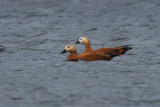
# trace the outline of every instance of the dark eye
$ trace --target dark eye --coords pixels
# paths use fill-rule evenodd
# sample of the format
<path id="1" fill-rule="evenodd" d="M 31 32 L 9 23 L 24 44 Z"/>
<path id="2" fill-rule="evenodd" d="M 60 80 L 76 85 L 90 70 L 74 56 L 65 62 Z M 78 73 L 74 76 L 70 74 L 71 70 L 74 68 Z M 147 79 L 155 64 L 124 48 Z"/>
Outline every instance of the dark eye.
<path id="1" fill-rule="evenodd" d="M 69 45 L 68 48 L 70 48 Z"/>
<path id="2" fill-rule="evenodd" d="M 82 40 L 82 39 L 83 38 L 79 39 Z"/>

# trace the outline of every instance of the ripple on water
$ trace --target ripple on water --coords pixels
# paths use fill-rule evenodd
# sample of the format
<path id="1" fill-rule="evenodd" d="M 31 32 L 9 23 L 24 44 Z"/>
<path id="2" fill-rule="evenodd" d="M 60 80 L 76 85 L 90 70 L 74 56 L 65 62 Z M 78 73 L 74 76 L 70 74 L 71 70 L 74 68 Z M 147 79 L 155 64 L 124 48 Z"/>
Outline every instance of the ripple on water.
<path id="1" fill-rule="evenodd" d="M 5 49 L 5 47 L 1 45 L 0 46 L 0 52 L 4 51 Z"/>
<path id="2" fill-rule="evenodd" d="M 97 28 L 94 28 L 90 29 L 85 31 L 85 32 L 96 31 L 99 29 Z"/>

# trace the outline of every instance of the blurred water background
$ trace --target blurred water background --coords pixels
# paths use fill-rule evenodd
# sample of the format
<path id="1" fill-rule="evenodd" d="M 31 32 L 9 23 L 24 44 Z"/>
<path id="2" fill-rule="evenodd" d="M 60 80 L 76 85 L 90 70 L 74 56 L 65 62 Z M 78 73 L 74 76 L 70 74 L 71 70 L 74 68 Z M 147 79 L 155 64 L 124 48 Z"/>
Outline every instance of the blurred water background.
<path id="1" fill-rule="evenodd" d="M 159 107 L 160 103 L 160 31 L 160 0 L 0 0 L 0 41 L 1 49 L 5 46 L 5 50 L 0 50 L 0 107 Z M 132 45 L 133 49 L 128 51 L 125 55 L 119 56 L 108 62 L 104 61 L 97 61 L 85 63 L 84 61 L 76 62 L 65 61 L 68 54 L 60 54 L 66 44 L 74 44 L 80 36 L 86 36 L 90 38 L 93 50 L 102 47 L 110 47 L 126 45 Z M 84 45 L 76 45 L 79 54 L 84 51 Z"/>

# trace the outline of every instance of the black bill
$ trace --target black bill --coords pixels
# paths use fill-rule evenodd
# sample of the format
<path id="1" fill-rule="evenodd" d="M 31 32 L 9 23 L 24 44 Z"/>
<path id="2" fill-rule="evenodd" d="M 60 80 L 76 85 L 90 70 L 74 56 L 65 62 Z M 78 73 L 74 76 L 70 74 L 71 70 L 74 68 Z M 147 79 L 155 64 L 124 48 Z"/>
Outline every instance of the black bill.
<path id="1" fill-rule="evenodd" d="M 78 41 L 76 42 L 75 43 L 75 44 L 79 44 L 81 42 Z"/>
<path id="2" fill-rule="evenodd" d="M 67 52 L 65 48 L 61 53 L 62 54 Z"/>

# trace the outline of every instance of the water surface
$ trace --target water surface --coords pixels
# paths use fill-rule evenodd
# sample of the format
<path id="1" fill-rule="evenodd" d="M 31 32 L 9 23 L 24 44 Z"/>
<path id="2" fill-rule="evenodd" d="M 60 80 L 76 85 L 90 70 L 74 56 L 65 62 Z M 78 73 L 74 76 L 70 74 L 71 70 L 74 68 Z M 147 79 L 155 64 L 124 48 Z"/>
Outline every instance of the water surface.
<path id="1" fill-rule="evenodd" d="M 4 46 L 6 50 L 0 51 L 0 102 L 0 106 L 5 107 L 77 107 L 154 107 L 158 107 L 160 104 L 160 61 L 159 53 L 160 47 L 160 1 L 156 0 L 123 0 L 119 1 L 115 0 L 62 0 L 1 0 L 0 7 L 0 45 Z M 68 54 L 60 54 L 66 44 L 74 44 L 80 36 L 86 36 L 90 38 L 93 49 L 104 47 L 128 45 L 132 45 L 133 49 L 129 51 L 124 55 L 115 58 L 109 62 L 103 61 L 97 61 L 85 63 L 84 61 L 77 62 L 65 61 Z M 79 53 L 84 51 L 84 46 L 79 44 L 80 45 L 76 45 Z"/>

